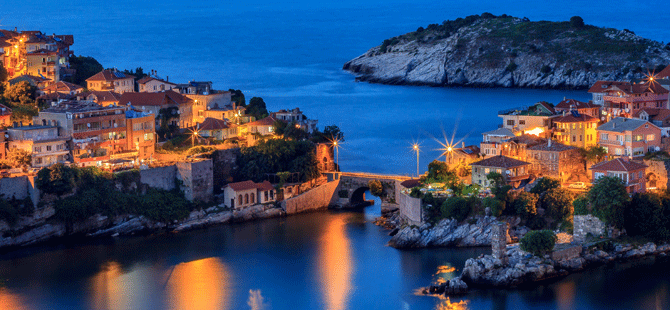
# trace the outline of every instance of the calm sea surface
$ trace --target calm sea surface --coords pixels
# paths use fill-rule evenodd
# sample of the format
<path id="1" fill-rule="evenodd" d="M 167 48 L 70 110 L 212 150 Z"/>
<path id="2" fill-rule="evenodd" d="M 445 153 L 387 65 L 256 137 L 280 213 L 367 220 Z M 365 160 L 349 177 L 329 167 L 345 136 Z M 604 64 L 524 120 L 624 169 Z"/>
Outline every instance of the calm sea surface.
<path id="1" fill-rule="evenodd" d="M 565 97 L 589 100 L 587 92 L 507 89 L 476 89 L 385 86 L 354 82 L 353 76 L 340 70 L 343 63 L 390 37 L 444 20 L 485 12 L 527 17 L 533 20 L 567 20 L 574 15 L 582 16 L 586 23 L 631 30 L 644 37 L 670 42 L 668 18 L 653 13 L 668 5 L 663 1 L 616 3 L 597 1 L 543 2 L 539 1 L 383 1 L 322 3 L 315 1 L 272 2 L 268 1 L 18 1 L 0 0 L 0 27 L 75 35 L 74 53 L 95 57 L 106 67 L 155 69 L 170 81 L 211 80 L 218 89 L 242 89 L 247 98 L 263 96 L 270 110 L 298 107 L 322 125 L 337 124 L 347 137 L 338 157 L 344 170 L 400 174 L 414 174 L 416 162 L 409 144 L 421 142 L 421 169 L 440 155 L 436 139 L 477 144 L 483 132 L 497 127 L 496 111 L 543 100 L 556 103 Z M 414 295 L 413 291 L 435 279 L 458 274 L 467 258 L 486 253 L 487 249 L 464 250 L 442 249 L 399 251 L 385 246 L 388 233 L 369 222 L 379 211 L 378 204 L 361 212 L 322 212 L 288 218 L 218 227 L 187 233 L 38 247 L 0 255 L 0 309 L 388 309 L 442 309 L 462 299 L 448 301 Z M 526 290 L 477 292 L 464 297 L 470 308 L 523 309 L 555 309 L 670 308 L 668 264 L 640 264 L 632 269 L 605 268 L 574 275 L 559 282 Z"/>

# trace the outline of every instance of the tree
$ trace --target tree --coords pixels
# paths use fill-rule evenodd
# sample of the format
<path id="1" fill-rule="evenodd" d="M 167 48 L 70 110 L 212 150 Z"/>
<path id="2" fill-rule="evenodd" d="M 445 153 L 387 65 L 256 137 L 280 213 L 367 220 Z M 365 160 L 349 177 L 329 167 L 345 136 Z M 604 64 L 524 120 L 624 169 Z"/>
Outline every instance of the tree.
<path id="1" fill-rule="evenodd" d="M 235 103 L 236 106 L 240 107 L 244 107 L 246 106 L 245 97 L 241 90 L 229 89 L 229 92 L 231 92 L 231 101 Z"/>
<path id="2" fill-rule="evenodd" d="M 4 93 L 4 97 L 7 103 L 12 106 L 21 105 L 34 105 L 35 99 L 35 95 L 37 88 L 26 81 L 22 81 L 9 86 L 5 89 Z"/>
<path id="3" fill-rule="evenodd" d="M 537 213 L 537 207 L 536 207 L 538 199 L 538 195 L 533 193 L 523 191 L 519 193 L 519 194 L 513 203 L 514 208 L 517 214 L 526 219 L 536 215 Z"/>
<path id="4" fill-rule="evenodd" d="M 596 180 L 593 187 L 588 191 L 588 199 L 594 215 L 606 223 L 614 226 L 618 228 L 623 228 L 624 220 L 623 212 L 630 200 L 630 198 L 626 190 L 625 185 L 621 179 L 617 177 L 602 176 Z"/>
<path id="5" fill-rule="evenodd" d="M 573 208 L 572 203 L 573 201 L 571 192 L 569 190 L 561 188 L 553 188 L 549 190 L 543 195 L 540 201 L 542 206 L 546 211 L 547 215 L 553 218 L 558 222 L 562 222 L 569 219 L 573 212 Z"/>
<path id="6" fill-rule="evenodd" d="M 16 168 L 25 167 L 32 165 L 32 160 L 31 153 L 22 149 L 10 149 L 7 154 L 7 160 L 10 164 L 12 166 Z"/>
<path id="7" fill-rule="evenodd" d="M 1 66 L 0 64 L 0 83 L 2 83 L 6 81 L 8 77 L 8 73 L 2 64 Z"/>
<path id="8" fill-rule="evenodd" d="M 588 163 L 591 162 L 597 163 L 603 161 L 607 154 L 607 150 L 603 147 L 599 146 L 591 146 L 587 148 L 580 148 L 579 153 L 583 158 L 585 166 L 585 170 L 588 170 Z"/>
<path id="9" fill-rule="evenodd" d="M 428 173 L 426 177 L 426 182 L 431 183 L 439 182 L 440 183 L 447 183 L 447 186 L 451 187 L 453 183 L 461 181 L 458 178 L 458 177 L 454 171 L 450 170 L 448 166 L 445 162 L 435 160 L 428 164 Z"/>
<path id="10" fill-rule="evenodd" d="M 256 119 L 260 119 L 264 118 L 268 116 L 268 112 L 266 107 L 266 103 L 264 101 L 261 97 L 252 97 L 249 102 L 249 104 L 246 109 L 246 114 L 254 116 Z"/>
<path id="11" fill-rule="evenodd" d="M 574 16 L 570 18 L 570 26 L 574 28 L 581 28 L 585 26 L 583 19 L 579 16 Z"/>
<path id="12" fill-rule="evenodd" d="M 69 59 L 70 68 L 75 70 L 75 74 L 69 79 L 72 83 L 80 85 L 86 87 L 85 80 L 103 70 L 103 66 L 95 59 L 89 56 L 76 56 L 72 55 Z"/>
<path id="13" fill-rule="evenodd" d="M 551 189 L 560 187 L 560 182 L 559 180 L 547 177 L 543 177 L 537 181 L 536 185 L 532 188 L 530 192 L 538 195 L 546 192 Z"/>
<path id="14" fill-rule="evenodd" d="M 383 185 L 380 180 L 370 180 L 367 185 L 370 189 L 370 193 L 375 196 L 380 197 L 384 196 Z"/>
<path id="15" fill-rule="evenodd" d="M 557 240 L 556 235 L 552 231 L 548 230 L 537 230 L 528 232 L 520 241 L 520 248 L 524 251 L 531 253 L 537 256 L 541 256 L 553 249 Z"/>
<path id="16" fill-rule="evenodd" d="M 502 175 L 502 174 L 496 172 L 492 172 L 487 175 L 487 178 L 492 186 L 491 191 L 494 195 L 496 199 L 506 204 L 508 199 L 507 194 L 512 188 L 512 186 L 506 184 Z"/>
<path id="17" fill-rule="evenodd" d="M 668 214 L 664 214 L 664 209 L 663 200 L 668 200 L 668 196 L 663 198 L 659 195 L 654 193 L 636 193 L 632 198 L 630 205 L 625 209 L 624 216 L 624 223 L 627 233 L 632 236 L 642 236 L 660 241 L 670 239 L 670 231 Z"/>
<path id="18" fill-rule="evenodd" d="M 75 186 L 76 171 L 68 166 L 61 163 L 57 163 L 49 167 L 42 168 L 37 175 L 36 185 L 42 192 L 47 193 L 55 194 L 58 196 L 71 192 Z"/>
<path id="19" fill-rule="evenodd" d="M 447 199 L 441 206 L 441 210 L 443 218 L 451 218 L 455 219 L 460 222 L 466 219 L 471 211 L 471 206 L 465 198 L 456 196 L 452 196 Z"/>

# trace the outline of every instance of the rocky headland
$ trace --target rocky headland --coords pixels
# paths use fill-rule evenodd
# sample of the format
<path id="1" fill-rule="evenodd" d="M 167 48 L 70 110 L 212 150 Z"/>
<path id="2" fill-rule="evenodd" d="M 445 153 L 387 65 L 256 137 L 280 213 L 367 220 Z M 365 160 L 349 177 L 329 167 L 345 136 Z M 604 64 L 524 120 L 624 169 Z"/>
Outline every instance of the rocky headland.
<path id="1" fill-rule="evenodd" d="M 644 77 L 649 72 L 658 71 L 670 62 L 670 45 L 640 37 L 628 29 L 621 30 L 585 25 L 580 17 L 573 17 L 570 22 L 531 21 L 526 18 L 520 18 L 504 15 L 500 16 L 484 13 L 428 26 L 409 33 L 385 40 L 381 45 L 372 48 L 362 55 L 345 63 L 343 69 L 355 73 L 358 81 L 399 85 L 460 86 L 477 87 L 508 87 L 574 89 L 588 88 L 597 80 L 625 80 Z"/>

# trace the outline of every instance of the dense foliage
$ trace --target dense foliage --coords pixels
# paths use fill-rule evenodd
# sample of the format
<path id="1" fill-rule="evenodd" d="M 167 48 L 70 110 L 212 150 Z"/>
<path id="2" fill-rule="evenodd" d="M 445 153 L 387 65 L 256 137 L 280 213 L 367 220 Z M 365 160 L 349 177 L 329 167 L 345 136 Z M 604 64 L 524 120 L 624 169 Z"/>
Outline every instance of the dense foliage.
<path id="1" fill-rule="evenodd" d="M 269 115 L 266 107 L 266 103 L 264 101 L 261 97 L 252 97 L 249 101 L 249 103 L 246 108 L 245 114 L 250 115 L 254 117 L 258 120 L 266 117 Z"/>
<path id="2" fill-rule="evenodd" d="M 318 129 L 312 133 L 312 137 L 311 140 L 315 143 L 330 143 L 334 141 L 344 142 L 345 141 L 343 133 L 337 125 L 331 125 L 324 128 L 323 132 L 319 131 Z"/>
<path id="3" fill-rule="evenodd" d="M 71 192 L 75 187 L 75 183 L 77 175 L 76 169 L 65 165 L 61 163 L 58 163 L 51 166 L 43 168 L 37 173 L 36 186 L 42 193 L 53 194 L 59 196 Z"/>
<path id="4" fill-rule="evenodd" d="M 370 193 L 375 196 L 380 197 L 382 197 L 384 193 L 383 188 L 384 190 L 383 185 L 381 181 L 377 180 L 370 180 L 367 185 L 370 189 Z"/>
<path id="5" fill-rule="evenodd" d="M 463 197 L 457 196 L 453 196 L 448 198 L 444 202 L 441 207 L 442 217 L 455 219 L 460 222 L 466 219 L 472 210 L 472 206 L 470 201 Z"/>
<path id="6" fill-rule="evenodd" d="M 546 215 L 552 218 L 558 223 L 570 220 L 573 213 L 573 204 L 572 206 L 573 198 L 571 193 L 569 190 L 561 188 L 552 188 L 543 195 L 540 202 L 545 211 L 545 215 Z"/>
<path id="7" fill-rule="evenodd" d="M 256 182 L 260 182 L 266 179 L 267 175 L 285 171 L 290 172 L 300 172 L 300 181 L 306 181 L 311 180 L 319 176 L 318 164 L 315 153 L 315 146 L 312 142 L 306 141 L 283 140 L 279 139 L 273 139 L 265 141 L 261 140 L 256 146 L 243 148 L 240 155 L 237 159 L 237 168 L 233 171 L 235 181 L 252 180 Z"/>
<path id="8" fill-rule="evenodd" d="M 231 94 L 231 100 L 236 106 L 241 107 L 247 106 L 246 105 L 245 97 L 241 90 L 229 89 L 229 91 Z"/>
<path id="9" fill-rule="evenodd" d="M 624 220 L 623 216 L 624 210 L 630 200 L 630 198 L 626 190 L 624 182 L 620 178 L 604 176 L 596 180 L 593 186 L 588 193 L 588 198 L 592 213 L 601 220 L 606 223 L 614 226 L 618 228 L 623 228 Z"/>
<path id="10" fill-rule="evenodd" d="M 551 189 L 560 187 L 560 182 L 559 180 L 547 177 L 542 177 L 544 178 L 539 179 L 535 185 L 530 191 L 531 193 L 538 194 L 538 195 L 542 193 L 546 192 Z"/>
<path id="11" fill-rule="evenodd" d="M 670 240 L 670 196 L 667 194 L 662 195 L 654 193 L 636 193 L 632 198 L 630 205 L 625 209 L 624 216 L 624 225 L 628 234 L 632 236 L 641 236 L 659 241 L 665 241 Z"/>
<path id="12" fill-rule="evenodd" d="M 520 248 L 524 251 L 531 253 L 535 255 L 540 256 L 550 251 L 554 248 L 557 238 L 553 232 L 549 230 L 537 230 L 529 232 L 520 239 Z"/>
<path id="13" fill-rule="evenodd" d="M 76 56 L 72 55 L 69 59 L 70 68 L 76 70 L 75 74 L 67 79 L 66 81 L 83 86 L 83 87 L 87 87 L 85 80 L 103 70 L 103 66 L 95 59 L 89 56 Z"/>
<path id="14" fill-rule="evenodd" d="M 31 216 L 34 210 L 34 206 L 31 199 L 28 196 L 24 199 L 20 200 L 13 197 L 9 199 L 5 199 L 4 197 L 0 196 L 0 220 L 3 220 L 12 227 L 18 220 L 19 216 Z"/>
<path id="15" fill-rule="evenodd" d="M 538 195 L 534 193 L 531 193 L 523 191 L 522 190 L 516 198 L 513 203 L 514 209 L 519 216 L 526 219 L 530 218 L 537 215 L 537 209 Z"/>

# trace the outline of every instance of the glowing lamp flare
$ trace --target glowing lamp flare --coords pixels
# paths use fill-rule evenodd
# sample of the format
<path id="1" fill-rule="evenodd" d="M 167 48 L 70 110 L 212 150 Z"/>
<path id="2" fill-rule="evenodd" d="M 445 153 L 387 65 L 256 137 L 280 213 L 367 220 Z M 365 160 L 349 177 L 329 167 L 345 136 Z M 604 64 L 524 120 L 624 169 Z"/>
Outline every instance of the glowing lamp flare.
<path id="1" fill-rule="evenodd" d="M 526 134 L 538 136 L 544 132 L 545 131 L 544 128 L 540 127 L 536 127 L 536 128 L 530 130 L 524 131 L 524 134 Z"/>

